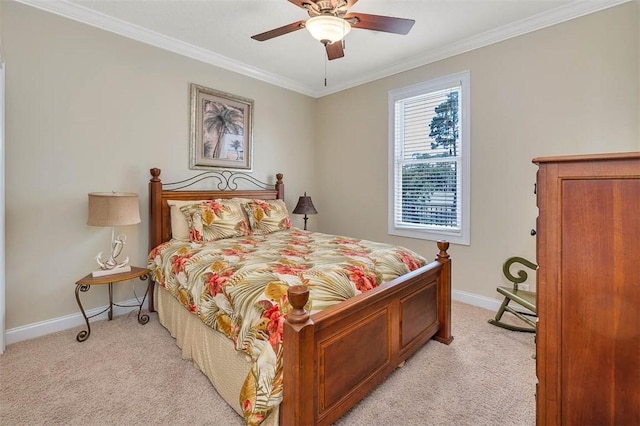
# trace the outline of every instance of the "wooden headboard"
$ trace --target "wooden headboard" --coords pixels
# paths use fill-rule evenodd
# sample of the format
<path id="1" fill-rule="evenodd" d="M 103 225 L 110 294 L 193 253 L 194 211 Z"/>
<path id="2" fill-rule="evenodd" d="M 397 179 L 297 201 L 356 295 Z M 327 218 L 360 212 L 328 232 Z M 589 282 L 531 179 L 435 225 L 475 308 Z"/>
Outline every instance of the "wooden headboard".
<path id="1" fill-rule="evenodd" d="M 167 183 L 163 183 L 160 178 L 161 169 L 153 167 L 150 171 L 151 177 L 149 184 L 149 251 L 160 244 L 171 239 L 171 231 L 170 208 L 166 200 L 188 200 L 225 199 L 238 197 L 256 199 L 284 199 L 284 184 L 282 180 L 283 174 L 276 174 L 276 184 L 270 184 L 259 181 L 249 174 L 241 172 L 233 172 L 226 170 L 204 172 L 182 181 Z M 199 182 L 208 179 L 213 180 L 215 189 L 211 190 L 184 190 Z M 148 295 L 148 305 L 150 313 L 155 311 L 154 300 L 154 288 L 155 284 L 152 279 L 149 284 Z M 238 190 L 238 182 L 244 182 L 254 189 L 248 190 Z"/>
<path id="2" fill-rule="evenodd" d="M 226 170 L 205 172 L 179 182 L 163 183 L 160 178 L 161 169 L 153 167 L 150 171 L 151 177 L 149 184 L 149 252 L 158 245 L 171 239 L 171 231 L 170 210 L 167 200 L 190 200 L 225 199 L 237 197 L 257 199 L 284 199 L 284 184 L 282 180 L 283 174 L 276 174 L 276 184 L 270 184 L 259 181 L 250 175 L 242 172 L 233 172 Z M 213 180 L 215 189 L 211 190 L 184 190 L 202 180 Z M 254 189 L 246 190 L 237 190 L 239 181 L 245 182 Z"/>

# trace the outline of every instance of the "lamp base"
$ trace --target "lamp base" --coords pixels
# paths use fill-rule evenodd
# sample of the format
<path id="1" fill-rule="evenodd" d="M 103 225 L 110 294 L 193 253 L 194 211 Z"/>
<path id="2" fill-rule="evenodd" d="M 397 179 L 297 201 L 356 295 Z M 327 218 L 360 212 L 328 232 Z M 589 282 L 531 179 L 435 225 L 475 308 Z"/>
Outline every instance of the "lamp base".
<path id="1" fill-rule="evenodd" d="M 93 277 L 99 277 L 104 276 L 121 273 L 128 272 L 132 271 L 131 270 L 131 266 L 127 265 L 116 267 L 115 267 L 111 269 L 108 269 L 93 271 L 92 274 Z"/>

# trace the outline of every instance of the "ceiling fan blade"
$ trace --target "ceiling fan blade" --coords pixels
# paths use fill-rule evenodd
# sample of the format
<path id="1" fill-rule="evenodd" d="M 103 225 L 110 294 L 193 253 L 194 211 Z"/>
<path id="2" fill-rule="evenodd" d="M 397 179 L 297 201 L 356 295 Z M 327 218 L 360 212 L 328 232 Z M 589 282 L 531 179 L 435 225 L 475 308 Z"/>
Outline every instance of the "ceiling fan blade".
<path id="1" fill-rule="evenodd" d="M 410 19 L 398 18 L 386 16 L 374 15 L 359 13 L 349 13 L 344 18 L 350 22 L 355 21 L 355 22 L 351 24 L 353 28 L 365 29 L 391 33 L 407 35 L 416 21 Z"/>
<path id="2" fill-rule="evenodd" d="M 268 31 L 250 37 L 258 41 L 264 41 L 286 34 L 299 30 L 303 28 L 306 21 L 302 20 Z"/>
<path id="3" fill-rule="evenodd" d="M 344 53 L 342 40 L 329 44 L 326 45 L 326 50 L 328 59 L 331 60 L 340 58 L 344 57 Z"/>

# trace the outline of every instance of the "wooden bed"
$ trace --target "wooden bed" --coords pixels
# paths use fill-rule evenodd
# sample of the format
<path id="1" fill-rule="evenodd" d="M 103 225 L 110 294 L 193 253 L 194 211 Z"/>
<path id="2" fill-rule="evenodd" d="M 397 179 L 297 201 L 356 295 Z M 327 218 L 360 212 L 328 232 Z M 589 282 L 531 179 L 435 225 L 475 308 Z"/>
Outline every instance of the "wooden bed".
<path id="1" fill-rule="evenodd" d="M 451 333 L 451 262 L 447 253 L 449 242 L 439 241 L 436 260 L 401 277 L 310 316 L 304 309 L 309 293 L 305 286 L 289 287 L 288 298 L 294 309 L 289 314 L 284 326 L 284 396 L 279 408 L 279 425 L 309 425 L 333 423 L 378 385 L 401 364 L 431 339 L 447 344 L 453 340 Z M 263 199 L 284 199 L 284 185 L 281 174 L 276 174 L 276 184 L 263 184 L 247 174 L 226 171 L 202 173 L 184 181 L 164 185 L 160 179 L 160 169 L 150 169 L 151 177 L 149 184 L 150 219 L 149 228 L 149 250 L 171 239 L 170 210 L 166 200 L 196 200 L 237 197 Z M 216 190 L 185 190 L 196 182 L 210 178 L 214 179 Z M 153 281 L 149 293 L 149 310 L 155 311 Z M 238 190 L 239 182 L 258 188 L 254 190 Z"/>

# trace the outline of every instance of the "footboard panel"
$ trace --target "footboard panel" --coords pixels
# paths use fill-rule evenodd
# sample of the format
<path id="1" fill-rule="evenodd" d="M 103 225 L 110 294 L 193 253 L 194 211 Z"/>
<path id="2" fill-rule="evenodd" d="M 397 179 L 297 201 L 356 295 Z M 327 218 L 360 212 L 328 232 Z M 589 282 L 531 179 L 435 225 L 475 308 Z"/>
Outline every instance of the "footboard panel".
<path id="1" fill-rule="evenodd" d="M 296 323 L 286 322 L 284 332 L 285 351 L 284 398 L 280 411 L 282 425 L 332 424 L 386 378 L 390 373 L 434 336 L 440 341 L 439 334 L 446 343 L 450 342 L 449 309 L 440 299 L 449 295 L 447 288 L 451 284 L 445 275 L 450 273 L 448 257 L 444 262 L 437 261 L 402 277 L 311 316 L 297 318 Z M 306 360 L 301 354 L 308 354 Z"/>
<path id="2" fill-rule="evenodd" d="M 330 329 L 326 329 L 317 336 L 318 374 L 316 378 L 319 392 L 319 410 L 318 415 L 321 420 L 326 414 L 349 398 L 350 393 L 358 392 L 359 387 L 373 379 L 380 373 L 393 368 L 392 349 L 391 345 L 392 331 L 391 310 L 384 307 L 361 319 L 354 328 L 343 328 L 337 335 L 330 335 Z M 370 344 L 376 342 L 375 346 Z"/>
<path id="3" fill-rule="evenodd" d="M 431 282 L 427 283 L 424 287 L 421 286 L 400 299 L 400 314 L 401 318 L 400 329 L 401 336 L 400 337 L 401 343 L 400 347 L 401 355 L 405 358 L 417 350 L 420 346 L 434 335 L 438 327 L 437 286 L 435 277 Z"/>
<path id="4" fill-rule="evenodd" d="M 323 320 L 312 317 L 316 331 L 316 349 L 318 373 L 315 379 L 318 392 L 318 405 L 317 414 L 318 424 L 329 424 L 335 421 L 373 389 L 404 361 L 434 335 L 438 328 L 436 295 L 437 296 L 436 278 L 434 275 L 429 283 L 417 282 L 400 292 L 384 298 L 336 321 L 332 318 L 330 324 L 325 325 Z"/>

